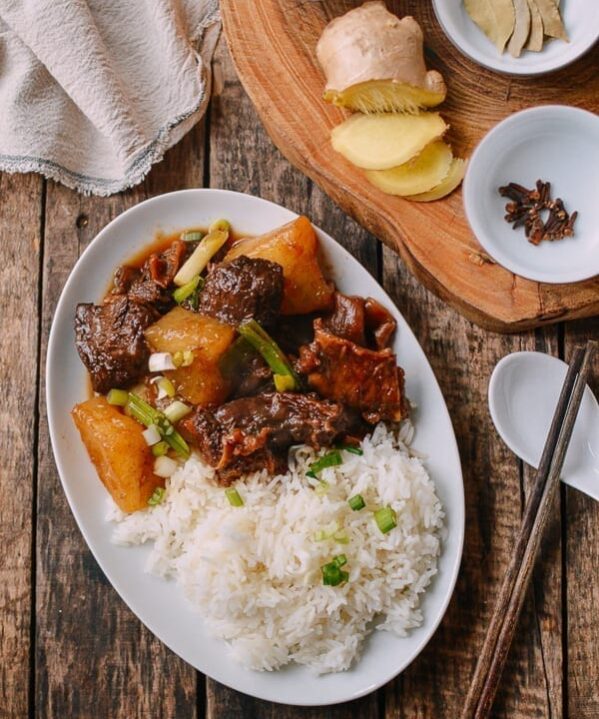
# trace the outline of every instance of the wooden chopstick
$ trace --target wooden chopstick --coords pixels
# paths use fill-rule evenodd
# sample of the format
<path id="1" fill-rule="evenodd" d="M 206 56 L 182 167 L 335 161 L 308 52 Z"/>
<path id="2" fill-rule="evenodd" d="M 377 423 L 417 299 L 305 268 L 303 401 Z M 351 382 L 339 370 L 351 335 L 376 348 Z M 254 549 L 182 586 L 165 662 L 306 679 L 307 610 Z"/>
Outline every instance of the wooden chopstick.
<path id="1" fill-rule="evenodd" d="M 462 713 L 462 719 L 483 719 L 489 716 L 530 580 L 537 551 L 551 512 L 552 502 L 560 480 L 560 475 L 588 377 L 592 369 L 593 356 L 597 348 L 597 342 L 588 341 L 585 349 L 580 347 L 575 350 L 559 398 L 529 499 L 526 505 L 519 535 L 499 593 Z"/>

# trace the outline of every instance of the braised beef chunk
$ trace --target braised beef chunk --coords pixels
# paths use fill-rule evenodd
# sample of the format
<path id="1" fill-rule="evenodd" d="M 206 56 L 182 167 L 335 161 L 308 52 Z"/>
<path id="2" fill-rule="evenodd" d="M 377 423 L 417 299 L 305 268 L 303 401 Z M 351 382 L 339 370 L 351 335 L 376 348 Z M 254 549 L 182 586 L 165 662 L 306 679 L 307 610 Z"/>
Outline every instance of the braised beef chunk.
<path id="1" fill-rule="evenodd" d="M 372 298 L 365 298 L 354 296 L 347 296 L 336 291 L 334 298 L 334 304 L 332 312 L 323 317 L 323 327 L 334 335 L 350 341 L 364 347 L 382 349 L 391 345 L 396 328 L 396 322 L 389 312 L 379 303 Z"/>
<path id="2" fill-rule="evenodd" d="M 113 294 L 126 294 L 132 300 L 139 303 L 155 304 L 161 312 L 168 310 L 173 303 L 172 292 L 169 288 L 179 268 L 182 264 L 187 250 L 186 243 L 180 240 L 176 240 L 163 252 L 151 254 L 144 264 L 141 269 L 128 266 L 122 266 L 117 269 L 113 283 Z"/>
<path id="3" fill-rule="evenodd" d="M 335 291 L 334 300 L 334 304 L 332 312 L 323 318 L 323 326 L 333 334 L 362 346 L 366 346 L 364 298 L 359 297 L 347 296 Z"/>
<path id="4" fill-rule="evenodd" d="M 209 273 L 200 296 L 200 312 L 210 315 L 226 323 L 237 326 L 245 320 L 254 319 L 264 326 L 272 325 L 278 319 L 283 293 L 283 270 L 279 264 L 263 259 L 241 256 L 229 262 L 214 265 Z"/>
<path id="5" fill-rule="evenodd" d="M 391 346 L 397 325 L 395 320 L 386 308 L 382 306 L 379 302 L 370 297 L 366 299 L 364 304 L 367 334 L 372 334 L 374 346 L 378 349 L 383 349 Z"/>
<path id="6" fill-rule="evenodd" d="M 147 372 L 147 361 L 150 353 L 144 337 L 144 330 L 160 316 L 152 307 L 131 301 L 125 294 L 109 297 L 102 306 L 85 303 L 77 305 L 75 321 L 76 347 L 83 362 L 90 373 L 93 389 L 97 392 L 104 394 L 112 388 L 126 387 Z"/>
<path id="7" fill-rule="evenodd" d="M 404 383 L 403 370 L 396 366 L 396 359 L 394 354 L 389 348 L 378 351 L 370 350 L 326 331 L 323 320 L 319 319 L 314 322 L 315 338 L 311 344 L 301 348 L 297 369 L 307 377 L 308 385 L 322 396 L 341 402 L 360 411 L 365 420 L 372 424 L 382 420 L 398 421 L 407 415 L 407 404 L 404 397 Z"/>
<path id="8" fill-rule="evenodd" d="M 262 468 L 272 473 L 284 467 L 288 447 L 298 444 L 307 444 L 317 449 L 332 444 L 336 439 L 347 436 L 363 436 L 363 428 L 357 416 L 339 403 L 319 399 L 315 394 L 270 393 L 238 399 L 227 403 L 214 410 L 200 409 L 180 423 L 179 427 L 208 463 L 217 469 L 217 475 L 221 483 L 227 483 L 247 472 Z"/>

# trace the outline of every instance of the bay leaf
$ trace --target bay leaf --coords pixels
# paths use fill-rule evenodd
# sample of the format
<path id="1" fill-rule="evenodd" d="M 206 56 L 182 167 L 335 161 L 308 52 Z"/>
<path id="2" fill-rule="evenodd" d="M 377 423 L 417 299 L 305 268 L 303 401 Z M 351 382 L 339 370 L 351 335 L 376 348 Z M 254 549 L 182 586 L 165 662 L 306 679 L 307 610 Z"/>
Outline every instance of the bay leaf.
<path id="1" fill-rule="evenodd" d="M 503 53 L 506 44 L 514 31 L 515 17 L 514 5 L 512 0 L 464 0 L 465 9 L 471 18 L 494 44 L 499 52 Z"/>
<path id="2" fill-rule="evenodd" d="M 558 38 L 568 42 L 568 37 L 562 21 L 558 6 L 554 0 L 535 0 L 542 18 L 544 34 L 550 37 Z"/>
<path id="3" fill-rule="evenodd" d="M 531 18 L 531 27 L 526 49 L 530 51 L 537 52 L 541 51 L 543 46 L 543 40 L 544 36 L 542 19 L 538 8 L 536 4 L 536 0 L 528 0 L 528 2 Z"/>
<path id="4" fill-rule="evenodd" d="M 508 44 L 508 50 L 511 55 L 516 58 L 520 57 L 521 52 L 529 37 L 531 25 L 531 15 L 527 0 L 513 0 L 515 12 L 515 17 L 514 30 Z"/>

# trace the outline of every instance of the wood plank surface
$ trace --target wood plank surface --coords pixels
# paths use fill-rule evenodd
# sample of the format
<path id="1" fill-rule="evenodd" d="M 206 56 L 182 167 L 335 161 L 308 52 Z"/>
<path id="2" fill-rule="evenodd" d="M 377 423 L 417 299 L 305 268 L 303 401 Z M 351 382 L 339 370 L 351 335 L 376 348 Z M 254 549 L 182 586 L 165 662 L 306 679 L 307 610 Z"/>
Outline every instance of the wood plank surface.
<path id="1" fill-rule="evenodd" d="M 101 719 L 133 719 L 137 717 L 197 717 L 197 680 L 195 671 L 171 652 L 148 631 L 130 611 L 107 582 L 88 549 L 73 519 L 57 475 L 49 441 L 45 410 L 45 397 L 42 392 L 40 403 L 40 438 L 38 496 L 36 638 L 36 716 L 42 719 Z M 73 264 L 97 232 L 119 213 L 154 194 L 202 184 L 204 135 L 202 126 L 198 126 L 153 169 L 144 184 L 130 191 L 106 199 L 85 197 L 52 182 L 48 183 L 45 218 L 45 254 L 43 297 L 43 356 L 57 299 Z"/>
<path id="2" fill-rule="evenodd" d="M 574 719 L 597 719 L 599 713 L 599 503 L 568 487 L 565 491 L 565 508 L 567 520 L 567 528 L 565 561 L 566 571 L 564 593 L 567 600 L 566 625 L 566 684 L 568 715 Z M 565 354 L 567 360 L 576 344 L 582 344 L 589 337 L 599 338 L 599 320 L 567 324 L 565 330 Z M 599 359 L 596 358 L 593 388 L 595 396 L 599 397 Z"/>
<path id="3" fill-rule="evenodd" d="M 357 0 L 323 0 L 319 2 L 299 2 L 295 0 L 220 0 L 224 27 L 237 71 L 264 124 L 279 149 L 297 167 L 317 183 L 341 207 L 400 254 L 406 266 L 425 285 L 477 323 L 506 333 L 574 317 L 590 316 L 599 313 L 599 277 L 571 285 L 548 285 L 522 279 L 489 260 L 472 234 L 462 209 L 461 189 L 434 203 L 419 203 L 388 195 L 373 187 L 357 169 L 332 149 L 329 131 L 345 119 L 348 113 L 323 101 L 324 78 L 315 56 L 315 46 L 327 21 L 360 4 Z M 470 156 L 476 144 L 491 127 L 511 113 L 537 104 L 569 104 L 595 111 L 599 110 L 599 46 L 568 68 L 545 77 L 525 78 L 502 76 L 478 66 L 460 53 L 446 36 L 435 18 L 432 3 L 419 0 L 387 0 L 387 6 L 399 16 L 412 15 L 421 24 L 426 40 L 426 57 L 430 68 L 441 71 L 448 85 L 448 98 L 439 108 L 451 127 L 450 138 L 455 151 L 463 157 Z"/>
<path id="4" fill-rule="evenodd" d="M 0 384 L 7 387 L 0 410 L 0 441 L 4 459 L 0 473 L 0 718 L 134 719 L 138 717 L 168 719 L 271 719 L 453 719 L 458 716 L 520 517 L 532 473 L 503 444 L 492 427 L 487 408 L 487 381 L 496 362 L 511 350 L 534 349 L 568 357 L 576 343 L 599 334 L 599 321 L 581 321 L 507 337 L 483 331 L 418 284 L 397 256 L 349 219 L 312 182 L 291 167 L 271 144 L 234 72 L 226 49 L 221 45 L 217 54 L 216 91 L 206 124 L 188 135 L 137 189 L 109 198 L 87 198 L 38 177 L 0 175 L 0 245 L 1 261 L 0 310 L 4 332 L 0 353 Z M 420 340 L 438 378 L 456 429 L 464 471 L 467 523 L 464 556 L 457 588 L 443 623 L 422 655 L 399 677 L 382 690 L 354 703 L 324 708 L 293 708 L 253 699 L 205 679 L 167 649 L 144 628 L 107 583 L 75 525 L 56 474 L 47 432 L 43 379 L 47 338 L 56 301 L 73 263 L 95 234 L 116 214 L 148 196 L 204 183 L 258 194 L 306 214 L 345 245 L 384 284 Z M 599 505 L 574 490 L 563 488 L 539 561 L 493 715 L 495 719 L 599 719 Z M 599 392 L 599 365 L 593 390 Z"/>
<path id="5" fill-rule="evenodd" d="M 0 557 L 0 717 L 27 716 L 30 704 L 30 642 L 32 601 L 35 592 L 32 562 L 34 483 L 37 409 L 38 321 L 39 278 L 41 262 L 41 218 L 43 179 L 33 175 L 5 175 L 0 175 L 1 222 L 0 227 L 0 312 L 2 331 L 0 346 L 0 387 L 3 393 L 0 408 Z"/>

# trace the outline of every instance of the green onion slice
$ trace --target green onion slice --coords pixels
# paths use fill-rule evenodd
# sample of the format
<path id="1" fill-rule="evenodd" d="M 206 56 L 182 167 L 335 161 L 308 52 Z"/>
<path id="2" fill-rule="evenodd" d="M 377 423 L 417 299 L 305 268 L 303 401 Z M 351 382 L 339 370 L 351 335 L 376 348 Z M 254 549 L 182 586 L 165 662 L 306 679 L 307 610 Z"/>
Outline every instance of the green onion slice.
<path id="1" fill-rule="evenodd" d="M 361 456 L 363 455 L 363 451 L 360 447 L 353 445 L 338 445 L 338 449 L 340 449 L 348 452 L 354 454 Z"/>
<path id="2" fill-rule="evenodd" d="M 273 378 L 274 382 L 277 392 L 291 392 L 295 390 L 296 386 L 294 377 L 290 375 L 278 374 L 274 373 Z"/>
<path id="3" fill-rule="evenodd" d="M 323 584 L 330 586 L 337 586 L 342 583 L 348 581 L 349 577 L 349 573 L 341 569 L 335 558 L 334 560 L 322 566 L 321 568 L 323 579 Z"/>
<path id="4" fill-rule="evenodd" d="M 353 496 L 348 499 L 348 503 L 350 507 L 353 511 L 359 511 L 365 507 L 365 502 L 363 497 L 359 494 Z"/>
<path id="5" fill-rule="evenodd" d="M 201 240 L 204 235 L 201 231 L 186 231 L 181 234 L 181 239 L 185 242 L 196 242 Z"/>
<path id="6" fill-rule="evenodd" d="M 177 288 L 172 294 L 173 298 L 177 304 L 181 304 L 190 297 L 197 289 L 202 289 L 204 282 L 199 273 L 188 282 L 182 286 Z"/>
<path id="7" fill-rule="evenodd" d="M 164 414 L 171 423 L 175 423 L 177 422 L 192 412 L 192 408 L 179 400 L 175 400 L 164 410 Z"/>
<path id="8" fill-rule="evenodd" d="M 225 494 L 231 506 L 236 507 L 242 507 L 245 503 L 236 488 L 229 488 L 225 490 Z"/>
<path id="9" fill-rule="evenodd" d="M 151 496 L 148 500 L 148 505 L 155 506 L 159 504 L 163 501 L 165 494 L 165 489 L 162 487 L 156 487 L 156 488 Z"/>
<path id="10" fill-rule="evenodd" d="M 335 557 L 332 560 L 339 568 L 347 563 L 347 558 L 345 554 L 341 554 Z"/>
<path id="11" fill-rule="evenodd" d="M 116 389 L 111 389 L 107 395 L 107 400 L 109 404 L 117 406 L 126 407 L 128 400 L 128 393 L 126 390 Z"/>
<path id="12" fill-rule="evenodd" d="M 180 456 L 186 459 L 190 456 L 190 450 L 188 445 L 184 439 L 173 427 L 171 423 L 163 413 L 153 407 L 138 396 L 133 393 L 129 393 L 127 408 L 132 416 L 139 422 L 147 427 L 153 424 L 157 426 L 159 432 L 162 437 L 173 450 Z"/>
<path id="13" fill-rule="evenodd" d="M 290 364 L 287 358 L 278 345 L 261 326 L 256 320 L 251 319 L 241 324 L 237 329 L 240 335 L 246 339 L 262 356 L 273 372 L 275 376 L 281 376 L 290 378 L 286 382 L 287 391 L 299 390 L 300 386 L 300 381 Z M 278 379 L 280 384 L 282 379 Z"/>
<path id="14" fill-rule="evenodd" d="M 156 457 L 164 456 L 168 453 L 169 447 L 168 443 L 163 440 L 152 446 L 152 454 Z"/>
<path id="15" fill-rule="evenodd" d="M 210 224 L 209 228 L 209 232 L 211 233 L 216 231 L 220 231 L 230 233 L 230 223 L 225 219 L 217 219 Z"/>
<path id="16" fill-rule="evenodd" d="M 330 467 L 338 466 L 343 462 L 341 454 L 339 450 L 334 450 L 324 455 L 310 465 L 309 469 L 308 476 L 316 475 L 323 470 Z"/>
<path id="17" fill-rule="evenodd" d="M 389 505 L 374 512 L 374 517 L 379 529 L 384 535 L 397 526 L 397 518 L 396 513 Z"/>

